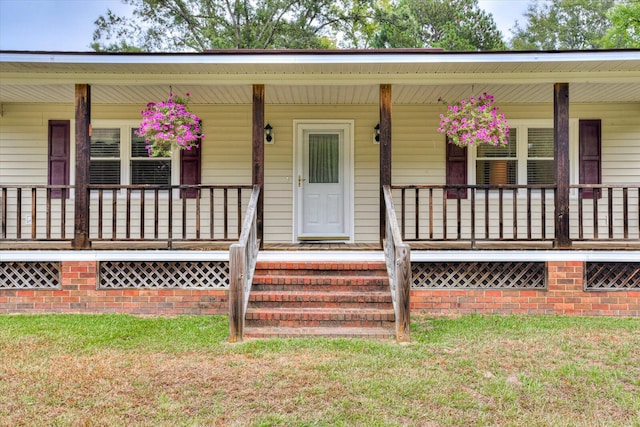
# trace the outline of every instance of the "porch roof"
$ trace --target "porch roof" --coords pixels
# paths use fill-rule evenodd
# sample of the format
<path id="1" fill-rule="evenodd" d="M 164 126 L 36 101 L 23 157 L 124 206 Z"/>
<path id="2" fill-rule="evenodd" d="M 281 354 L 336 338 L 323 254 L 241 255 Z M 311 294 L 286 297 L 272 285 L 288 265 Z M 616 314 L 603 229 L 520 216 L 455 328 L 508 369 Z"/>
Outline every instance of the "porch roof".
<path id="1" fill-rule="evenodd" d="M 191 104 L 249 104 L 251 100 L 251 85 L 257 83 L 266 84 L 266 103 L 272 104 L 375 104 L 378 100 L 378 84 L 389 83 L 394 85 L 394 104 L 434 104 L 439 99 L 457 99 L 485 91 L 491 92 L 503 103 L 551 102 L 552 92 L 547 87 L 556 82 L 570 82 L 572 102 L 640 102 L 640 50 L 489 52 L 448 52 L 424 49 L 310 51 L 288 50 L 260 51 L 249 50 L 211 51 L 200 53 L 159 53 L 137 54 L 119 53 L 30 52 L 0 51 L 0 103 L 74 103 L 74 83 L 92 84 L 92 102 L 96 104 L 138 104 L 167 96 L 168 84 L 178 93 L 192 92 Z"/>

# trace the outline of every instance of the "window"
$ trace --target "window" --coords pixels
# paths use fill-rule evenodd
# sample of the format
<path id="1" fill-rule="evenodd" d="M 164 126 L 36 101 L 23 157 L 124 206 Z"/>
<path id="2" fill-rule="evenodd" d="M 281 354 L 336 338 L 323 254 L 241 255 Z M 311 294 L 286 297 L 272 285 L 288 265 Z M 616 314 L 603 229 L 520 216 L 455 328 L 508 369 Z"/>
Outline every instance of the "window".
<path id="1" fill-rule="evenodd" d="M 555 180 L 554 157 L 554 131 L 553 126 L 538 126 L 516 125 L 511 128 L 508 144 L 502 148 L 484 144 L 477 146 L 475 150 L 475 159 L 471 165 L 475 170 L 475 183 L 480 185 L 493 184 L 553 184 Z"/>
<path id="2" fill-rule="evenodd" d="M 93 127 L 90 148 L 91 161 L 90 166 L 90 184 L 127 185 L 149 184 L 156 185 L 170 185 L 174 180 L 172 158 L 149 158 L 144 139 L 134 135 L 137 125 Z"/>

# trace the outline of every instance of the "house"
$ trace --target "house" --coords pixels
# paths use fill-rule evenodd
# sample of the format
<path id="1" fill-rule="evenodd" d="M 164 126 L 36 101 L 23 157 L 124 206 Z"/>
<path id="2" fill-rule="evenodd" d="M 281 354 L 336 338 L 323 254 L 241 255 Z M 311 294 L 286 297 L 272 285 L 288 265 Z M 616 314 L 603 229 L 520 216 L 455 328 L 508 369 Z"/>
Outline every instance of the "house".
<path id="1" fill-rule="evenodd" d="M 545 313 L 640 316 L 640 50 L 537 52 L 449 52 L 421 50 L 288 51 L 215 51 L 193 54 L 133 54 L 0 51 L 0 312 L 121 312 L 163 314 L 231 312 L 231 339 L 241 339 L 251 315 L 284 329 L 296 326 L 295 311 L 283 313 L 285 285 L 295 280 L 315 284 L 344 275 L 343 285 L 374 282 L 390 297 L 394 310 L 372 309 L 374 319 L 395 322 L 398 340 L 408 339 L 408 311 L 435 313 Z M 205 137 L 199 150 L 173 153 L 167 158 L 148 158 L 143 142 L 134 133 L 146 102 L 166 100 L 170 92 L 190 95 L 190 108 L 200 116 Z M 444 99 L 451 102 L 486 92 L 492 94 L 512 127 L 508 147 L 481 146 L 465 149 L 449 144 L 438 130 Z M 347 308 L 315 318 L 308 326 L 327 326 L 334 319 L 351 319 L 350 333 L 370 324 L 362 313 L 351 318 Z M 308 290 L 293 299 L 326 301 L 333 291 L 324 288 L 319 296 Z M 259 288 L 268 284 L 280 284 L 278 289 Z"/>

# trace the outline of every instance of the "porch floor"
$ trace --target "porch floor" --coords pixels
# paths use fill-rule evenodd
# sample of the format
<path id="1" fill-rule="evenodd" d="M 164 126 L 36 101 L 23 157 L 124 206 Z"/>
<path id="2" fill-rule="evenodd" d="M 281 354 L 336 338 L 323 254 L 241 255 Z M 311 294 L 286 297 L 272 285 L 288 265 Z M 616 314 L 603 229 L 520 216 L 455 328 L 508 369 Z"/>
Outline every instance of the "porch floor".
<path id="1" fill-rule="evenodd" d="M 202 251 L 227 251 L 233 242 L 174 242 L 170 245 L 165 241 L 137 241 L 133 242 L 122 241 L 114 242 L 103 241 L 92 243 L 91 250 L 164 250 L 168 249 Z M 270 243 L 264 245 L 264 251 L 379 251 L 383 248 L 377 243 Z M 522 241 L 515 242 L 507 241 L 493 241 L 491 242 L 477 242 L 475 250 L 550 250 L 554 248 L 552 242 Z M 72 250 L 70 241 L 14 241 L 6 240 L 0 242 L 0 250 Z M 640 250 L 640 241 L 574 241 L 570 250 Z M 456 241 L 412 242 L 407 242 L 412 250 L 418 251 L 441 250 L 472 250 L 470 243 L 466 241 Z"/>

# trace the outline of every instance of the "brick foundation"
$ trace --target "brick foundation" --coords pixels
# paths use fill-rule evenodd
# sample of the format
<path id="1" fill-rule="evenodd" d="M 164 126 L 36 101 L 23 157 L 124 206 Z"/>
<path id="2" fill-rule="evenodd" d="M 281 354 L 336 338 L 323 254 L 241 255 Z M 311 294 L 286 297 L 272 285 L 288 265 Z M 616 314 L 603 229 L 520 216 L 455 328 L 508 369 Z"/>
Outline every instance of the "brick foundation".
<path id="1" fill-rule="evenodd" d="M 146 315 L 215 314 L 228 314 L 228 298 L 226 290 L 210 289 L 97 289 L 97 273 L 98 263 L 94 261 L 64 261 L 61 267 L 61 289 L 19 289 L 0 290 L 0 312 L 9 313 L 124 313 Z"/>
<path id="2" fill-rule="evenodd" d="M 463 290 L 459 289 L 443 290 L 411 290 L 411 308 L 415 311 L 422 311 L 433 314 L 472 313 L 521 314 L 554 314 L 595 316 L 600 315 L 630 317 L 640 317 L 640 290 L 628 291 L 584 291 L 584 261 L 571 261 L 565 262 L 549 261 L 547 265 L 547 290 L 515 290 L 509 289 Z"/>
<path id="3" fill-rule="evenodd" d="M 449 290 L 411 290 L 411 307 L 414 312 L 422 311 L 433 314 L 472 313 L 597 315 L 640 317 L 640 290 L 626 291 L 584 291 L 584 261 L 560 262 L 547 262 L 547 290 L 486 289 L 482 290 L 453 289 Z M 18 289 L 0 290 L 0 313 L 123 313 L 153 315 L 206 314 L 228 314 L 228 291 L 218 289 L 97 289 L 97 261 L 70 262 L 66 260 L 62 265 L 61 289 Z"/>

